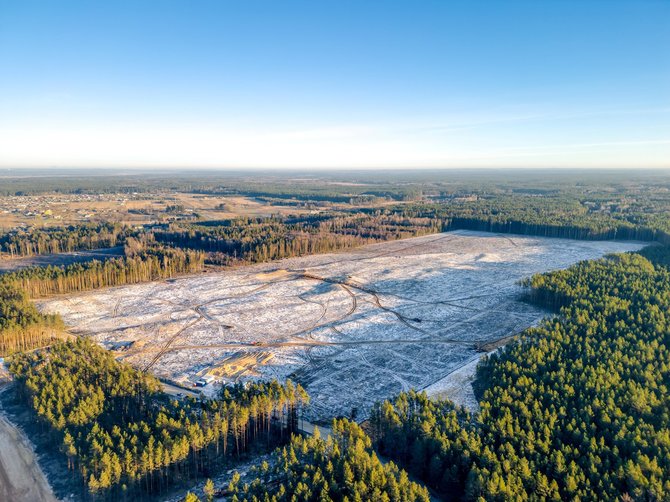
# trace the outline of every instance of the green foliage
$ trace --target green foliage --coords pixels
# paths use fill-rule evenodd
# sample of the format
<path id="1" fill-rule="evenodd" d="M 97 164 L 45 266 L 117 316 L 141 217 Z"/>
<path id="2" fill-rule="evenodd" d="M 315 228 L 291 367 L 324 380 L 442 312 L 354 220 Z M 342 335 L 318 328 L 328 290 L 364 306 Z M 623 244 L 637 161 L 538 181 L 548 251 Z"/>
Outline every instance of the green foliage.
<path id="1" fill-rule="evenodd" d="M 197 251 L 168 248 L 157 246 L 149 246 L 140 249 L 128 256 L 107 260 L 103 262 L 95 260 L 84 263 L 76 263 L 66 266 L 31 267 L 0 275 L 0 284 L 6 284 L 25 291 L 32 299 L 49 295 L 88 290 L 104 287 L 158 280 L 185 273 L 193 273 L 202 270 L 204 259 L 203 253 Z"/>
<path id="2" fill-rule="evenodd" d="M 616 239 L 670 242 L 670 225 L 664 219 L 658 219 L 656 213 L 619 212 L 603 211 L 599 206 L 580 198 L 561 195 L 538 197 L 512 195 L 479 197 L 475 200 L 458 201 L 447 204 L 431 204 L 421 203 L 403 206 L 386 210 L 409 217 L 416 217 L 436 219 L 441 222 L 443 230 L 470 230 L 586 240 Z M 665 203 L 665 210 L 670 210 L 670 200 Z"/>
<path id="3" fill-rule="evenodd" d="M 430 501 L 426 488 L 409 480 L 406 472 L 400 469 L 391 461 L 383 465 L 372 450 L 370 439 L 357 424 L 344 420 L 333 420 L 331 435 L 324 439 L 317 434 L 312 437 L 293 436 L 290 444 L 275 451 L 272 461 L 263 463 L 257 471 L 257 478 L 249 484 L 239 485 L 239 477 L 230 484 L 229 492 L 240 501 L 289 501 L 293 500 L 308 501 Z"/>
<path id="4" fill-rule="evenodd" d="M 187 225 L 174 223 L 166 230 L 154 229 L 152 235 L 155 240 L 166 245 L 208 251 L 208 262 L 226 265 L 241 263 L 254 263 L 290 257 L 322 253 L 378 242 L 418 236 L 441 231 L 439 222 L 424 218 L 409 218 L 399 215 L 368 215 L 359 213 L 349 216 L 334 214 L 300 217 L 281 218 L 277 217 L 259 218 L 244 218 Z"/>
<path id="5" fill-rule="evenodd" d="M 78 250 L 113 247 L 124 243 L 127 237 L 138 232 L 119 224 L 105 222 L 98 224 L 91 224 L 73 225 L 65 227 L 33 228 L 26 230 L 14 230 L 0 236 L 0 252 L 4 252 L 13 257 L 20 256 L 28 256 L 40 254 L 70 252 Z"/>
<path id="6" fill-rule="evenodd" d="M 470 230 L 586 240 L 613 239 L 670 242 L 670 218 L 661 218 L 650 208 L 625 206 L 620 211 L 607 204 L 561 194 L 540 197 L 516 194 L 456 199 L 443 203 L 419 202 L 405 205 L 364 208 L 354 211 L 325 213 L 295 217 L 242 218 L 193 224 L 175 223 L 164 229 L 152 229 L 151 236 L 165 245 L 207 251 L 209 262 L 224 265 L 261 262 L 289 257 L 328 252 L 372 243 L 411 237 L 452 230 Z M 662 206 L 670 213 L 670 200 L 664 201 Z"/>
<path id="7" fill-rule="evenodd" d="M 630 496 L 642 500 L 666 499 L 670 490 L 670 421 L 668 332 L 670 250 L 654 245 L 635 255 L 618 255 L 529 279 L 529 300 L 561 313 L 480 365 L 478 376 L 484 387 L 480 412 L 474 416 L 446 401 L 431 402 L 422 394 L 410 392 L 377 406 L 371 417 L 373 437 L 380 450 L 448 497 L 484 500 L 613 499 Z M 604 189 L 599 178 L 586 183 L 502 182 L 433 179 L 419 186 L 411 180 L 377 181 L 337 188 L 321 180 L 297 186 L 205 177 L 196 181 L 129 178 L 120 183 L 101 184 L 101 178 L 86 180 L 84 190 L 152 190 L 157 187 L 215 194 L 241 194 L 264 197 L 284 205 L 339 208 L 329 213 L 296 217 L 248 218 L 136 230 L 111 224 L 13 231 L 0 237 L 0 250 L 16 256 L 125 245 L 125 258 L 59 267 L 33 268 L 6 274 L 0 277 L 0 353 L 5 354 L 50 344 L 63 326 L 57 317 L 41 315 L 26 298 L 159 279 L 201 270 L 204 259 L 220 264 L 250 263 L 336 250 L 376 242 L 460 229 L 582 239 L 634 239 L 670 243 L 670 184 L 652 179 L 636 184 L 622 179 Z M 222 458 L 241 455 L 253 443 L 271 446 L 296 429 L 297 411 L 308 398 L 300 387 L 273 383 L 227 389 L 217 401 L 169 403 L 154 379 L 115 362 L 106 352 L 85 342 L 53 346 L 49 351 L 14 356 L 12 364 L 25 402 L 31 405 L 89 491 L 111 497 L 126 490 L 156 493 L 172 480 L 196 477 Z M 428 495 L 392 463 L 381 466 L 366 437 L 353 423 L 335 422 L 333 439 L 295 437 L 250 485 L 231 484 L 239 500 L 425 500 Z M 33 180 L 27 185 L 15 181 L 7 190 L 52 190 L 51 181 L 37 187 Z M 419 201 L 411 204 L 377 206 L 378 198 Z M 83 189 L 72 181 L 54 181 L 63 192 Z"/>
<path id="8" fill-rule="evenodd" d="M 200 500 L 197 496 L 190 492 L 187 492 L 186 496 L 185 497 L 184 502 L 200 502 Z"/>
<path id="9" fill-rule="evenodd" d="M 332 183 L 326 178 L 296 184 L 277 179 L 262 182 L 214 173 L 194 179 L 152 179 L 147 176 L 131 179 L 131 186 L 119 182 L 101 185 L 100 180 L 62 180 L 53 184 L 71 192 L 70 183 L 80 183 L 100 192 L 109 191 L 111 187 L 121 192 L 143 184 L 146 190 L 171 189 L 193 193 L 252 196 L 270 203 L 300 207 L 327 207 L 329 212 L 293 217 L 242 218 L 193 224 L 175 223 L 166 228 L 158 225 L 144 229 L 132 229 L 112 223 L 88 224 L 58 228 L 33 228 L 29 230 L 14 230 L 0 237 L 0 250 L 15 255 L 40 254 L 111 246 L 124 243 L 131 237 L 156 239 L 169 246 L 206 251 L 210 262 L 223 265 L 256 262 L 331 251 L 381 241 L 461 229 L 581 239 L 632 239 L 670 243 L 670 182 L 648 174 L 635 183 L 609 172 L 610 184 L 604 184 L 601 176 L 582 174 L 580 183 L 556 173 L 546 173 L 548 179 L 528 180 L 511 172 L 480 179 L 474 175 L 462 177 L 452 173 L 414 175 L 416 180 L 406 180 L 407 175 L 387 176 L 358 183 Z M 382 200 L 415 201 L 397 205 L 379 204 Z M 182 206 L 169 204 L 167 211 L 179 211 Z"/>
<path id="10" fill-rule="evenodd" d="M 110 353 L 83 338 L 73 342 L 56 344 L 47 350 L 13 356 L 9 368 L 18 381 L 20 398 L 31 407 L 39 421 L 45 425 L 67 459 L 69 468 L 78 473 L 89 492 L 109 497 L 124 491 L 154 493 L 164 490 L 173 481 L 193 477 L 209 470 L 218 460 L 242 455 L 253 442 L 268 447 L 289 436 L 299 409 L 307 400 L 304 390 L 289 383 L 283 386 L 273 382 L 254 387 L 254 396 L 248 396 L 238 389 L 238 401 L 170 401 L 162 391 L 157 379 L 116 361 Z"/>
<path id="11" fill-rule="evenodd" d="M 214 484 L 211 479 L 208 479 L 203 489 L 206 499 L 207 502 L 213 502 L 214 498 L 215 492 Z"/>
<path id="12" fill-rule="evenodd" d="M 17 351 L 26 350 L 45 345 L 58 338 L 64 328 L 62 321 L 58 315 L 41 314 L 23 291 L 13 286 L 0 281 L 0 355 L 4 356 Z"/>
<path id="13" fill-rule="evenodd" d="M 473 417 L 447 402 L 432 402 L 424 395 L 411 392 L 377 406 L 372 415 L 373 435 L 382 452 L 392 456 L 433 487 L 454 498 L 497 500 L 523 499 L 538 500 L 614 500 L 627 494 L 638 500 L 666 500 L 670 492 L 670 350 L 670 272 L 637 254 L 625 254 L 577 264 L 569 269 L 536 276 L 529 281 L 534 301 L 560 310 L 560 316 L 527 331 L 519 343 L 513 343 L 481 364 L 478 373 L 488 386 L 481 401 L 481 411 Z"/>
<path id="14" fill-rule="evenodd" d="M 28 300 L 27 295 L 22 291 L 12 287 L 5 283 L 0 282 L 0 330 L 4 330 L 14 328 L 25 328 L 31 325 L 49 321 L 55 322 L 55 317 L 41 315 L 34 304 Z"/>
<path id="15" fill-rule="evenodd" d="M 0 357 L 14 352 L 46 346 L 62 336 L 64 326 L 59 316 L 41 314 L 28 299 L 52 295 L 162 279 L 185 273 L 192 273 L 202 270 L 204 262 L 204 253 L 197 251 L 166 248 L 150 243 L 140 242 L 129 236 L 126 240 L 126 257 L 100 261 L 96 260 L 64 266 L 30 267 L 0 275 Z"/>
<path id="16" fill-rule="evenodd" d="M 659 246 L 654 245 L 646 247 L 637 253 L 643 256 L 656 265 L 658 265 L 666 267 L 670 267 L 670 250 L 668 246 Z"/>

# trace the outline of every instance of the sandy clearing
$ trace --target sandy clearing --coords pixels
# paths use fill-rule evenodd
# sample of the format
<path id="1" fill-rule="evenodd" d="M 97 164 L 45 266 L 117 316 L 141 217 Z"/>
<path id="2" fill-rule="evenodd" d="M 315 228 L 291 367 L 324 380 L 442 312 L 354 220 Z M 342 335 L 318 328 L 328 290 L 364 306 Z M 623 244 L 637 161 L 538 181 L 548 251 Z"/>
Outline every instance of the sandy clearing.
<path id="1" fill-rule="evenodd" d="M 54 495 L 47 480 L 36 459 L 32 446 L 26 436 L 0 412 L 0 500 L 10 502 L 57 502 L 58 500 Z"/>
<path id="2" fill-rule="evenodd" d="M 423 389 L 429 397 L 436 399 L 448 399 L 460 406 L 462 406 L 472 411 L 476 411 L 480 408 L 475 396 L 472 385 L 474 381 L 477 366 L 481 358 L 477 356 L 472 360 L 465 364 L 440 380 Z"/>

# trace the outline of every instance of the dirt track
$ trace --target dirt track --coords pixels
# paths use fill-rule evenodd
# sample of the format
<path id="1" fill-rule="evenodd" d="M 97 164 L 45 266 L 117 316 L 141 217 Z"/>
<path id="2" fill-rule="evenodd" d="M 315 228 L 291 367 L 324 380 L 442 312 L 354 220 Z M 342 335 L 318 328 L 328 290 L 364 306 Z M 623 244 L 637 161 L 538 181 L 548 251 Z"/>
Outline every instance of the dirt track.
<path id="1" fill-rule="evenodd" d="M 518 279 L 612 252 L 638 249 L 641 244 L 514 237 L 464 231 L 371 245 L 339 253 L 299 257 L 211 274 L 201 274 L 167 281 L 114 288 L 40 302 L 43 311 L 57 311 L 82 334 L 115 351 L 117 356 L 139 368 L 149 368 L 165 381 L 188 381 L 240 353 L 272 352 L 273 360 L 254 368 L 262 378 L 292 379 L 304 386 L 312 397 L 307 419 L 316 423 L 355 412 L 363 420 L 374 402 L 410 388 L 424 388 L 442 380 L 492 347 L 539 321 L 547 313 L 521 301 Z M 211 394 L 215 387 L 210 385 L 202 391 Z"/>
<path id="2" fill-rule="evenodd" d="M 22 432 L 6 419 L 4 415 L 0 414 L 0 500 L 16 502 L 57 502 L 46 478 L 39 465 L 29 442 Z"/>

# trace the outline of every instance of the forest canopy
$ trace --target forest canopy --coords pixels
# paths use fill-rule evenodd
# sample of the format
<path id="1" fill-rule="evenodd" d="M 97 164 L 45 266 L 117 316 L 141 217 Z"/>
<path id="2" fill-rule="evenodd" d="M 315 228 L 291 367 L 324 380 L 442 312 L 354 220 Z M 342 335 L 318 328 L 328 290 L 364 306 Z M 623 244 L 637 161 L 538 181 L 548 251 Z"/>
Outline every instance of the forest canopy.
<path id="1" fill-rule="evenodd" d="M 568 269 L 535 276 L 525 282 L 528 300 L 557 313 L 481 363 L 476 374 L 480 411 L 471 413 L 445 400 L 432 400 L 412 390 L 376 405 L 367 432 L 347 420 L 334 421 L 332 437 L 294 437 L 299 412 L 309 399 L 301 386 L 272 382 L 230 387 L 212 400 L 169 400 L 155 378 L 116 361 L 109 353 L 87 341 L 60 343 L 66 329 L 59 317 L 40 313 L 29 299 L 160 279 L 203 270 L 204 266 L 248 264 L 360 246 L 366 244 L 460 229 L 575 239 L 623 239 L 670 243 L 670 184 L 621 181 L 599 189 L 599 182 L 552 184 L 431 181 L 420 189 L 411 179 L 392 182 L 365 180 L 343 187 L 336 183 L 304 182 L 298 188 L 278 182 L 273 186 L 248 180 L 212 177 L 199 181 L 126 178 L 121 189 L 110 184 L 104 190 L 182 190 L 205 195 L 242 195 L 303 210 L 293 215 L 247 216 L 207 221 L 193 219 L 135 228 L 109 221 L 48 228 L 14 228 L 0 236 L 0 254 L 9 258 L 124 246 L 124 257 L 61 266 L 31 267 L 0 275 L 0 355 L 10 355 L 19 395 L 86 493 L 101 499 L 166 493 L 176 481 L 202 478 L 217 467 L 232 465 L 246 454 L 279 447 L 248 483 L 234 482 L 227 490 L 239 500 L 428 500 L 427 489 L 409 479 L 406 470 L 448 500 L 665 500 L 670 492 L 670 352 L 670 271 L 670 249 L 652 245 L 639 252 L 580 263 Z M 101 189 L 99 180 L 88 180 L 84 187 L 61 180 L 57 190 L 68 193 Z M 16 181 L 8 190 L 52 190 Z M 397 462 L 382 463 L 373 449 Z M 181 206 L 175 204 L 166 210 L 176 214 Z"/>
<path id="2" fill-rule="evenodd" d="M 197 401 L 169 399 L 156 378 L 115 360 L 112 354 L 84 338 L 56 344 L 48 349 L 14 355 L 9 368 L 18 382 L 18 398 L 31 408 L 39 423 L 46 427 L 52 442 L 60 451 L 69 468 L 79 476 L 82 489 L 103 499 L 113 499 L 116 495 L 159 494 L 176 482 L 202 476 L 218 463 L 230 463 L 253 447 L 268 448 L 288 439 L 295 430 L 300 410 L 308 401 L 307 393 L 289 381 L 282 385 L 274 381 L 223 392 L 219 399 Z"/>
<path id="3" fill-rule="evenodd" d="M 638 254 L 615 255 L 599 260 L 583 262 L 565 270 L 534 276 L 529 282 L 532 301 L 560 311 L 560 315 L 526 331 L 523 338 L 484 360 L 478 368 L 481 412 L 473 415 L 447 401 L 431 401 L 423 394 L 410 392 L 379 404 L 372 414 L 373 439 L 382 453 L 391 456 L 432 487 L 453 499 L 484 500 L 537 499 L 542 500 L 613 500 L 625 495 L 637 500 L 664 500 L 670 491 L 670 400 L 667 386 L 670 379 L 670 318 L 670 271 L 659 263 L 666 263 L 670 248 L 657 248 L 653 252 L 657 265 Z"/>

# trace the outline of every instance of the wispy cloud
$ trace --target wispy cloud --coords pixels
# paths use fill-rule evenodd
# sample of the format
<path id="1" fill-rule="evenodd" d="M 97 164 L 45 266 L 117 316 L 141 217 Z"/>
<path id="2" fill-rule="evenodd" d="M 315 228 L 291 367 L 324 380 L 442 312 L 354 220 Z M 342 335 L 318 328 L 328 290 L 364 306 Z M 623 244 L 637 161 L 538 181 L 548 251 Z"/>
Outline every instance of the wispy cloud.
<path id="1" fill-rule="evenodd" d="M 560 112 L 543 106 L 519 105 L 512 109 L 493 111 L 475 111 L 447 116 L 418 117 L 334 124 L 326 119 L 296 126 L 251 124 L 241 127 L 234 123 L 187 124 L 178 122 L 116 123 L 73 121 L 69 124 L 45 122 L 16 122 L 0 117 L 0 165 L 89 165 L 198 166 L 233 167 L 256 166 L 322 167 L 445 166 L 528 164 L 547 165 L 558 159 L 566 165 L 606 165 L 631 163 L 667 165 L 670 158 L 670 130 L 665 119 L 656 117 L 654 132 L 635 129 L 635 137 L 627 133 L 626 120 L 598 120 L 597 137 L 574 132 L 581 118 L 595 116 L 604 117 L 669 114 L 670 108 L 588 110 L 583 112 Z M 551 121 L 575 119 L 575 123 L 555 129 Z M 561 130 L 561 142 L 551 143 L 555 130 Z M 625 125 L 615 130 L 606 128 L 608 122 Z M 603 141 L 577 141 L 581 139 L 595 139 Z"/>
<path id="2" fill-rule="evenodd" d="M 590 143 L 558 144 L 513 147 L 505 148 L 504 151 L 526 151 L 531 150 L 535 151 L 550 150 L 583 149 L 610 147 L 623 147 L 636 146 L 659 145 L 670 145 L 670 139 L 649 139 L 651 140 L 619 141 L 598 142 Z"/>

